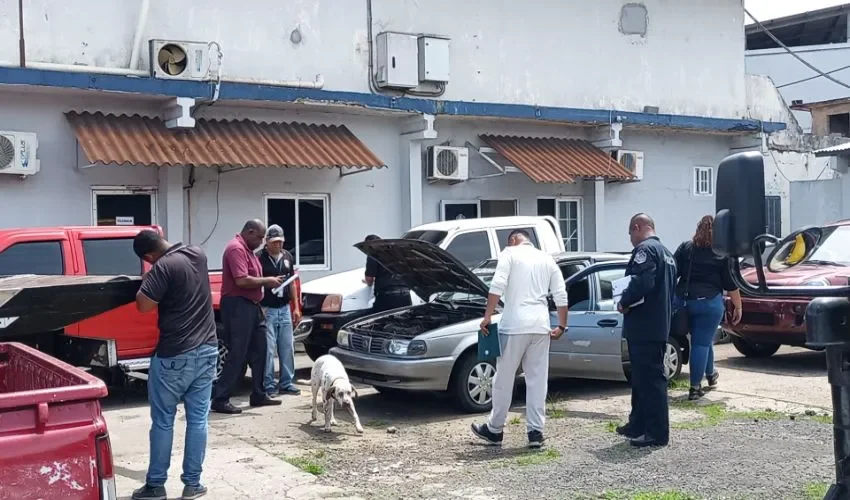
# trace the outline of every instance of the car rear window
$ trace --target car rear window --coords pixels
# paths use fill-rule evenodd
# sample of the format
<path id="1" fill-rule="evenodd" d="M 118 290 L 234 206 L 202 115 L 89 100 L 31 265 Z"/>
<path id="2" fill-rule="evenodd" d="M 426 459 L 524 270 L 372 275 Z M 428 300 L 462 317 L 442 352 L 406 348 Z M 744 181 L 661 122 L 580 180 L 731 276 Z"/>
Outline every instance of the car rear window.
<path id="1" fill-rule="evenodd" d="M 410 239 L 426 241 L 433 244 L 438 245 L 442 242 L 447 235 L 447 231 L 427 230 L 415 230 L 405 233 L 402 237 L 402 239 Z"/>
<path id="2" fill-rule="evenodd" d="M 23 242 L 14 244 L 0 252 L 0 276 L 8 276 L 20 274 L 55 275 L 64 275 L 64 267 L 62 247 L 60 241 L 40 241 L 36 242 Z"/>
<path id="3" fill-rule="evenodd" d="M 142 262 L 135 254 L 133 250 L 133 238 L 115 238 L 111 239 L 89 239 L 82 242 L 87 275 L 117 275 L 138 276 L 142 274 Z"/>

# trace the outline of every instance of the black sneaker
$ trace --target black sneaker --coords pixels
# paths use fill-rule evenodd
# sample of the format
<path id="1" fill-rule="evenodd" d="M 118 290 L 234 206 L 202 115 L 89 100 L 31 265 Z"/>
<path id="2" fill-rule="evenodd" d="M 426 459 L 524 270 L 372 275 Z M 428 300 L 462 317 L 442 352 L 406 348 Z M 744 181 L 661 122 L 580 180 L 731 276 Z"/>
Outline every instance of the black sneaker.
<path id="1" fill-rule="evenodd" d="M 281 405 L 283 401 L 273 399 L 267 396 L 268 395 L 263 395 L 263 398 L 253 399 L 249 402 L 251 407 L 276 406 Z"/>
<path id="2" fill-rule="evenodd" d="M 621 436 L 632 439 L 639 437 L 639 433 L 633 430 L 629 424 L 627 424 L 616 427 L 616 433 Z"/>
<path id="3" fill-rule="evenodd" d="M 708 383 L 708 390 L 711 390 L 717 387 L 719 376 L 719 372 L 715 371 L 713 374 L 709 375 L 706 376 Z"/>
<path id="4" fill-rule="evenodd" d="M 132 495 L 132 500 L 167 500 L 167 494 L 164 486 L 158 486 L 156 487 L 145 484 L 144 486 L 134 491 Z"/>
<path id="5" fill-rule="evenodd" d="M 183 492 L 181 496 L 181 500 L 194 500 L 206 495 L 208 491 L 206 487 L 201 485 L 195 486 L 188 486 L 188 485 L 184 487 Z"/>
<path id="6" fill-rule="evenodd" d="M 528 447 L 533 449 L 537 449 L 542 447 L 545 440 L 542 432 L 534 430 L 528 432 Z"/>
<path id="7" fill-rule="evenodd" d="M 702 398 L 705 394 L 701 387 L 691 387 L 689 390 L 688 400 L 694 401 L 699 399 Z"/>
<path id="8" fill-rule="evenodd" d="M 489 445 L 502 445 L 503 433 L 495 433 L 490 430 L 488 424 L 478 424 L 472 423 L 471 428 L 472 432 L 478 437 L 483 440 Z"/>
<path id="9" fill-rule="evenodd" d="M 233 415 L 241 414 L 243 410 L 228 402 L 226 403 L 211 403 L 211 411 L 217 413 Z"/>
<path id="10" fill-rule="evenodd" d="M 299 388 L 292 386 L 289 387 L 280 389 L 278 392 L 279 395 L 299 395 L 301 394 L 301 390 Z"/>

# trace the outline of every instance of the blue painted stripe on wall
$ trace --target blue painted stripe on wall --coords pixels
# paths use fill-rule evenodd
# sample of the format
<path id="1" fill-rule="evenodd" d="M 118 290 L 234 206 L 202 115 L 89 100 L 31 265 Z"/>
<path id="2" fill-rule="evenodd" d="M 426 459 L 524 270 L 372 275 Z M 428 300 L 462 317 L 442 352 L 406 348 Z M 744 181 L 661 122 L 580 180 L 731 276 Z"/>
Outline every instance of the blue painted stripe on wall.
<path id="1" fill-rule="evenodd" d="M 223 82 L 220 91 L 220 100 L 253 100 L 286 102 L 311 101 L 344 103 L 374 108 L 406 111 L 439 115 L 526 119 L 559 122 L 605 123 L 619 121 L 626 125 L 654 126 L 667 128 L 715 131 L 757 131 L 774 132 L 786 129 L 785 123 L 741 119 L 725 119 L 683 115 L 653 114 L 632 112 L 509 104 L 438 100 L 388 96 L 368 93 L 292 88 L 245 83 Z M 210 99 L 214 87 L 211 83 L 128 76 L 54 71 L 25 68 L 0 68 L 0 85 L 28 85 L 95 90 Z"/>

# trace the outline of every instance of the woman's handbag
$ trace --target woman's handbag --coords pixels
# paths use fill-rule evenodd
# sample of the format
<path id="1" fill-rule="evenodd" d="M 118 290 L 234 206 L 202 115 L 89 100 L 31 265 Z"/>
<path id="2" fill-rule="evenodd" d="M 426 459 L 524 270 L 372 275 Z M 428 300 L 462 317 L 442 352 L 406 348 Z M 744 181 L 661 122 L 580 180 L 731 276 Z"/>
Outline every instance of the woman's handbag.
<path id="1" fill-rule="evenodd" d="M 671 335 L 679 337 L 685 336 L 689 331 L 689 316 L 686 304 L 689 294 L 689 287 L 693 260 L 694 248 L 692 244 L 689 256 L 688 270 L 685 276 L 684 287 L 680 296 L 678 291 L 674 294 L 673 309 L 673 314 L 671 320 Z"/>

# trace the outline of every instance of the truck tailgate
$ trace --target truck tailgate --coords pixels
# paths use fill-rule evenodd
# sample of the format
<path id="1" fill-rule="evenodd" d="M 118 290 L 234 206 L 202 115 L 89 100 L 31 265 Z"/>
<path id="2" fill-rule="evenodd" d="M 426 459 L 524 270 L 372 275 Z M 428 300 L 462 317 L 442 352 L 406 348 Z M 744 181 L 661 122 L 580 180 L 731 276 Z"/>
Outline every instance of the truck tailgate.
<path id="1" fill-rule="evenodd" d="M 99 400 L 108 394 L 103 382 L 86 373 L 27 346 L 17 343 L 0 343 L 0 486 L 0 499 L 47 499 L 92 500 L 101 498 L 102 483 L 99 473 L 99 461 L 108 460 L 110 470 L 112 460 Z M 98 457 L 98 439 L 107 441 L 100 451 L 110 453 L 108 457 Z"/>

